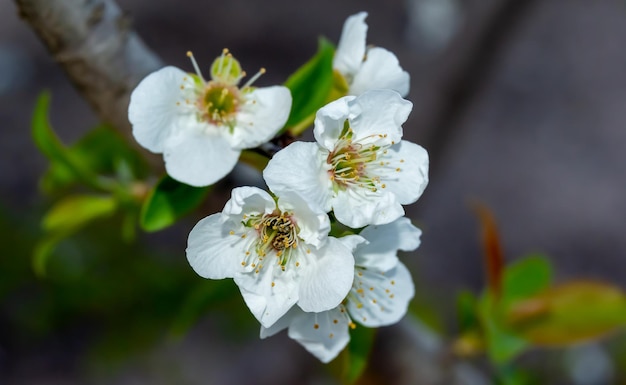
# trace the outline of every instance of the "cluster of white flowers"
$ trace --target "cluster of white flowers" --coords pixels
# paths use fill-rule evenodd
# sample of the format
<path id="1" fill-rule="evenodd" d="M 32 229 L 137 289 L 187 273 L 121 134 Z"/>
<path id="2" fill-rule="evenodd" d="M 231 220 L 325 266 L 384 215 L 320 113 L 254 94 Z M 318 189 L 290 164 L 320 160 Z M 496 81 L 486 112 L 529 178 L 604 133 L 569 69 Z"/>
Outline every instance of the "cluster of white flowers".
<path id="1" fill-rule="evenodd" d="M 422 147 L 402 139 L 402 127 L 413 106 L 403 98 L 409 91 L 409 74 L 400 67 L 394 54 L 382 48 L 366 46 L 365 12 L 347 18 L 334 58 L 333 68 L 339 79 L 343 79 L 347 95 L 331 102 L 317 111 L 314 126 L 315 142 L 295 142 L 275 154 L 262 174 L 272 193 L 254 187 L 236 187 L 222 212 L 205 217 L 193 229 L 188 238 L 187 258 L 193 269 L 202 277 L 213 279 L 233 278 L 250 310 L 260 323 L 262 339 L 286 328 L 291 337 L 324 362 L 332 360 L 348 343 L 350 329 L 359 323 L 370 328 L 395 323 L 403 317 L 414 292 L 411 275 L 397 257 L 398 250 L 411 251 L 419 246 L 421 233 L 404 215 L 403 205 L 413 203 L 420 197 L 428 182 L 428 155 Z M 168 174 L 180 181 L 197 187 L 214 183 L 232 170 L 242 149 L 255 147 L 270 140 L 284 125 L 290 113 L 291 97 L 286 87 L 252 88 L 251 84 L 263 70 L 239 89 L 238 84 L 245 75 L 237 61 L 226 50 L 211 66 L 211 80 L 205 80 L 191 55 L 196 74 L 189 74 L 170 66 L 148 76 L 133 93 L 129 113 L 134 135 L 140 144 L 154 152 L 163 152 Z M 341 237 L 331 236 L 330 214 L 349 231 Z"/>

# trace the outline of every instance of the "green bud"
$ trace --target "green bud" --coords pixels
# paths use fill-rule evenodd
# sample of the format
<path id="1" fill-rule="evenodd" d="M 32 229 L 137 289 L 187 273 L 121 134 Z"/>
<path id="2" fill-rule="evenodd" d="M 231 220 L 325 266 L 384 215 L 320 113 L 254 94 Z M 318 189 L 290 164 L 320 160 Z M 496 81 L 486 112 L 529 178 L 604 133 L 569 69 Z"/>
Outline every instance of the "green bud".
<path id="1" fill-rule="evenodd" d="M 239 62 L 225 49 L 222 55 L 215 59 L 211 67 L 211 79 L 233 85 L 238 83 L 238 81 L 244 76 Z"/>

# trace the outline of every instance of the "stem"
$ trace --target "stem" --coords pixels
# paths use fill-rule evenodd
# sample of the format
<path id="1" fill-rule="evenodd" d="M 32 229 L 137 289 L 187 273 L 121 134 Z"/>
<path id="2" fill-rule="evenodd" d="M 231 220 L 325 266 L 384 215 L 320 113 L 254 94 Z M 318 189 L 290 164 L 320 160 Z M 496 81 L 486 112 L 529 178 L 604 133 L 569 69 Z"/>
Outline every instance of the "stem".
<path id="1" fill-rule="evenodd" d="M 130 22 L 113 0 L 15 0 L 20 16 L 29 23 L 46 46 L 53 57 L 63 68 L 72 82 L 81 94 L 91 105 L 103 121 L 110 123 L 124 134 L 127 138 L 131 138 L 128 117 L 128 106 L 130 94 L 140 80 L 150 73 L 163 66 L 161 62 L 144 44 L 141 40 L 130 28 Z"/>

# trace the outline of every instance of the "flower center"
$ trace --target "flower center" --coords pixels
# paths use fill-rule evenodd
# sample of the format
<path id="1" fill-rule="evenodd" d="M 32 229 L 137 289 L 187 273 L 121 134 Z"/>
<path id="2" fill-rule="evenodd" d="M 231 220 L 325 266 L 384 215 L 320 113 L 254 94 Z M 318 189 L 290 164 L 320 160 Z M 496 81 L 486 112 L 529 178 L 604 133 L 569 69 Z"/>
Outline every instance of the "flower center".
<path id="1" fill-rule="evenodd" d="M 196 74 L 191 76 L 191 80 L 183 79 L 184 83 L 181 87 L 181 90 L 191 89 L 193 91 L 186 91 L 185 105 L 193 106 L 197 113 L 200 120 L 219 126 L 227 126 L 232 134 L 236 125 L 237 115 L 245 107 L 246 101 L 245 94 L 251 90 L 251 85 L 266 71 L 262 67 L 258 73 L 251 77 L 242 87 L 238 87 L 240 80 L 246 76 L 239 63 L 225 48 L 221 55 L 215 59 L 211 67 L 211 80 L 207 81 L 202 74 L 198 65 L 192 53 L 188 51 L 187 55 L 192 62 Z M 182 105 L 178 101 L 176 105 Z"/>
<path id="2" fill-rule="evenodd" d="M 367 144 L 362 140 L 352 141 L 353 132 L 346 120 L 342 133 L 339 138 L 333 151 L 328 154 L 327 163 L 330 167 L 328 173 L 333 185 L 335 191 L 342 190 L 355 186 L 367 188 L 374 192 L 377 191 L 377 184 L 380 184 L 380 178 L 375 171 L 378 168 L 385 165 L 385 162 L 377 163 L 377 161 L 386 151 L 387 145 L 380 146 L 373 143 Z M 372 139 L 369 137 L 364 139 Z"/>
<path id="3" fill-rule="evenodd" d="M 297 238 L 296 229 L 291 218 L 283 213 L 279 216 L 273 214 L 268 216 L 264 216 L 260 228 L 260 236 L 264 244 L 272 246 L 277 252 L 294 247 L 297 243 Z"/>
<path id="4" fill-rule="evenodd" d="M 231 126 L 234 121 L 237 112 L 241 103 L 241 98 L 240 93 L 236 86 L 231 86 L 215 81 L 211 81 L 206 84 L 203 97 L 199 100 L 200 104 L 199 108 L 202 113 L 202 118 L 211 123 L 217 125 L 226 125 Z"/>
<path id="5" fill-rule="evenodd" d="M 297 268 L 300 264 L 292 258 L 293 251 L 298 247 L 299 240 L 298 235 L 299 229 L 292 216 L 292 213 L 286 212 L 279 212 L 278 210 L 270 214 L 248 216 L 245 217 L 244 226 L 255 228 L 257 235 L 256 240 L 251 244 L 242 265 L 254 268 L 257 274 L 262 268 L 264 260 L 268 254 L 276 256 L 278 265 L 280 265 L 282 271 L 285 271 L 287 266 L 294 263 Z"/>

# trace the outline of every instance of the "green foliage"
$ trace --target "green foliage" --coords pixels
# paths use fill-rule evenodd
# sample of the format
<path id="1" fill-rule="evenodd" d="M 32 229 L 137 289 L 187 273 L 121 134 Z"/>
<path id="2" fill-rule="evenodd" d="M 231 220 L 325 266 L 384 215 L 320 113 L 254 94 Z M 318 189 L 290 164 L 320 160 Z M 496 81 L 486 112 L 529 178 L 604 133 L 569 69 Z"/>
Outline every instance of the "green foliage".
<path id="1" fill-rule="evenodd" d="M 620 288 L 603 282 L 578 280 L 555 286 L 534 296 L 515 303 L 508 312 L 509 322 L 517 333 L 534 344 L 540 346 L 563 346 L 591 339 L 598 338 L 614 331 L 618 328 L 626 326 L 626 296 Z"/>
<path id="2" fill-rule="evenodd" d="M 497 365 L 502 365 L 512 360 L 529 346 L 528 342 L 516 335 L 509 329 L 504 321 L 504 313 L 499 301 L 495 300 L 491 295 L 487 294 L 480 299 L 478 311 L 485 339 L 484 344 L 487 354 L 491 361 Z"/>
<path id="3" fill-rule="evenodd" d="M 136 179 L 146 177 L 148 170 L 147 165 L 141 156 L 133 149 L 111 128 L 105 125 L 101 125 L 90 131 L 72 146 L 66 147 L 58 138 L 49 122 L 48 111 L 50 104 L 50 95 L 45 92 L 40 95 L 34 111 L 32 123 L 32 134 L 37 147 L 50 161 L 50 167 L 40 182 L 43 189 L 50 194 L 63 193 L 64 197 L 53 205 L 42 221 L 43 236 L 35 246 L 33 256 L 33 268 L 40 277 L 45 274 L 47 262 L 57 245 L 66 238 L 81 230 L 95 220 L 122 212 L 123 221 L 120 227 L 125 240 L 129 240 L 134 237 L 138 207 L 138 200 L 142 198 L 144 187 L 143 183 Z M 95 190 L 96 194 L 71 194 L 67 190 L 72 187 L 80 187 Z"/>
<path id="4" fill-rule="evenodd" d="M 94 220 L 112 215 L 115 211 L 117 207 L 117 202 L 110 196 L 76 195 L 67 197 L 58 202 L 47 212 L 42 221 L 42 228 L 46 232 L 46 236 L 38 242 L 35 248 L 33 258 L 33 267 L 35 272 L 40 276 L 45 275 L 47 261 L 50 256 L 59 242 L 74 233 Z"/>
<path id="5" fill-rule="evenodd" d="M 497 377 L 495 383 L 497 385 L 528 385 L 540 383 L 536 379 L 532 378 L 529 374 L 511 365 L 505 365 L 497 368 Z"/>
<path id="6" fill-rule="evenodd" d="M 476 313 L 477 304 L 478 300 L 474 294 L 468 291 L 461 291 L 457 297 L 457 313 L 460 332 L 463 332 L 473 330 L 477 328 L 479 324 L 479 320 Z"/>
<path id="7" fill-rule="evenodd" d="M 105 181 L 100 180 L 94 173 L 90 171 L 80 159 L 70 153 L 61 142 L 56 135 L 49 122 L 48 113 L 50 102 L 50 93 L 44 92 L 38 98 L 34 112 L 32 122 L 32 134 L 35 144 L 44 155 L 48 157 L 50 161 L 56 164 L 64 170 L 58 172 L 66 179 L 72 177 L 95 189 L 107 191 L 110 188 Z"/>
<path id="8" fill-rule="evenodd" d="M 353 384 L 359 379 L 366 369 L 369 355 L 372 349 L 375 339 L 377 329 L 358 326 L 350 332 L 351 338 L 347 347 L 341 354 L 343 365 L 342 375 L 341 376 L 343 384 Z"/>
<path id="9" fill-rule="evenodd" d="M 142 227 L 145 231 L 152 232 L 160 230 L 172 225 L 179 219 L 193 210 L 203 201 L 211 187 L 194 187 L 179 182 L 166 175 L 157 184 L 152 190 L 142 206 L 140 221 Z"/>
<path id="10" fill-rule="evenodd" d="M 533 256 L 521 259 L 510 265 L 506 266 L 503 273 L 502 290 L 499 297 L 486 290 L 478 303 L 478 313 L 484 335 L 484 345 L 491 361 L 499 365 L 509 362 L 530 346 L 528 341 L 516 334 L 506 322 L 506 315 L 509 304 L 517 300 L 530 296 L 547 288 L 551 280 L 551 270 L 548 260 L 540 256 Z"/>
<path id="11" fill-rule="evenodd" d="M 79 162 L 85 170 L 98 175 L 110 177 L 118 177 L 121 182 L 128 182 L 133 179 L 141 179 L 148 176 L 148 168 L 146 162 L 138 152 L 130 147 L 127 143 L 117 132 L 107 125 L 100 125 L 87 133 L 84 137 L 65 150 L 66 156 Z M 81 182 L 75 173 L 71 172 L 62 162 L 52 160 L 48 170 L 41 180 L 41 185 L 45 192 L 52 193 L 64 190 Z"/>
<path id="12" fill-rule="evenodd" d="M 110 196 L 77 195 L 75 196 L 69 196 L 56 203 L 43 218 L 42 223 L 43 229 L 48 232 L 59 232 L 71 230 L 78 228 L 91 221 L 97 218 L 111 215 L 115 210 L 117 206 L 117 202 Z"/>
<path id="13" fill-rule="evenodd" d="M 291 92 L 293 100 L 291 113 L 286 124 L 286 128 L 296 128 L 296 135 L 309 125 L 311 124 L 317 110 L 327 103 L 334 83 L 332 63 L 334 52 L 334 46 L 324 38 L 319 39 L 318 51 L 315 56 L 302 66 L 286 80 L 285 86 L 289 88 Z"/>
<path id="14" fill-rule="evenodd" d="M 509 304 L 517 300 L 527 298 L 540 292 L 548 288 L 551 282 L 552 276 L 552 268 L 547 258 L 539 255 L 531 255 L 516 261 L 506 267 L 504 274 L 503 287 L 504 302 Z"/>
<path id="15" fill-rule="evenodd" d="M 521 259 L 506 267 L 503 273 L 503 289 L 499 297 L 487 290 L 476 302 L 470 294 L 462 293 L 458 299 L 459 318 L 461 326 L 461 336 L 455 343 L 455 352 L 464 355 L 472 355 L 484 349 L 492 362 L 499 368 L 506 368 L 521 353 L 527 349 L 538 346 L 567 346 L 587 340 L 601 337 L 626 325 L 626 296 L 621 289 L 603 282 L 577 281 L 551 286 L 552 269 L 546 257 L 536 255 Z M 500 379 L 501 383 L 512 384 L 522 383 L 523 375 Z"/>

